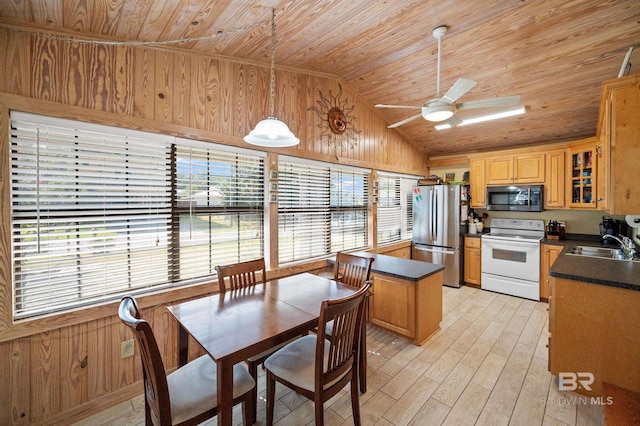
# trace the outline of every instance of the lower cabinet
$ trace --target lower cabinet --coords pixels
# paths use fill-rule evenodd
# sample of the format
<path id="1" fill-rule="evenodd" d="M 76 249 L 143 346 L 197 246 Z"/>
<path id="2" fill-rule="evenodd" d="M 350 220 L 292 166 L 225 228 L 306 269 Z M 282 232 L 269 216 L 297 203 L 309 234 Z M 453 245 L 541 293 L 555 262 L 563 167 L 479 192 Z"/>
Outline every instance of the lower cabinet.
<path id="1" fill-rule="evenodd" d="M 442 287 L 443 273 L 439 272 L 418 280 L 408 280 L 389 275 L 372 272 L 373 285 L 372 294 L 369 300 L 369 319 L 370 323 L 407 338 L 416 345 L 421 345 L 440 329 L 440 323 L 442 319 Z"/>
<path id="2" fill-rule="evenodd" d="M 464 244 L 464 282 L 479 287 L 481 283 L 481 238 L 466 237 Z"/>
<path id="3" fill-rule="evenodd" d="M 637 352 L 640 347 L 640 291 L 560 278 L 551 278 L 551 297 L 549 303 L 549 370 L 554 376 L 562 375 L 567 390 L 571 390 L 588 396 L 599 397 L 603 396 L 603 381 L 636 392 L 640 392 L 640 357 Z"/>
<path id="4" fill-rule="evenodd" d="M 550 282 L 549 271 L 555 261 L 562 251 L 563 247 L 558 245 L 542 244 L 541 247 L 540 268 L 541 266 L 540 275 L 540 298 L 542 299 L 549 300 L 550 294 Z"/>

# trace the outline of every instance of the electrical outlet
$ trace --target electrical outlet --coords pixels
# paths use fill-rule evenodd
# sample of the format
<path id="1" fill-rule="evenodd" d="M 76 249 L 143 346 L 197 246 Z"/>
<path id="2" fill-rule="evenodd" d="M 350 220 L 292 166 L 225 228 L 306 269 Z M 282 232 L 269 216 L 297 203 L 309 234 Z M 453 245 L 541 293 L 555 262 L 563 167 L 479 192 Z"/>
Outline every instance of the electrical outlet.
<path id="1" fill-rule="evenodd" d="M 134 355 L 135 344 L 134 339 L 132 339 L 121 342 L 120 358 L 123 359 L 130 357 Z"/>

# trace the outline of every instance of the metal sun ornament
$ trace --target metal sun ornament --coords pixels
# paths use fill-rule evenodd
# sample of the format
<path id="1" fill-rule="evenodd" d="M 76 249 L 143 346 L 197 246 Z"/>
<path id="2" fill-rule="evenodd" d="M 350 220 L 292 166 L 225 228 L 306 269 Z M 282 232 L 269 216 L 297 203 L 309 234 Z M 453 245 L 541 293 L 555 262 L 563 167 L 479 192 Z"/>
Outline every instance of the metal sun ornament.
<path id="1" fill-rule="evenodd" d="M 334 145 L 334 154 L 338 159 L 338 148 L 342 152 L 348 148 L 353 149 L 357 141 L 356 137 L 361 132 L 355 128 L 353 124 L 355 117 L 351 116 L 354 109 L 354 105 L 348 106 L 348 99 L 342 99 L 343 90 L 339 83 L 339 92 L 334 96 L 330 89 L 328 98 L 318 91 L 320 100 L 316 102 L 317 106 L 308 107 L 308 110 L 313 110 L 322 121 L 316 126 L 322 130 L 321 139 L 327 139 L 329 145 Z"/>

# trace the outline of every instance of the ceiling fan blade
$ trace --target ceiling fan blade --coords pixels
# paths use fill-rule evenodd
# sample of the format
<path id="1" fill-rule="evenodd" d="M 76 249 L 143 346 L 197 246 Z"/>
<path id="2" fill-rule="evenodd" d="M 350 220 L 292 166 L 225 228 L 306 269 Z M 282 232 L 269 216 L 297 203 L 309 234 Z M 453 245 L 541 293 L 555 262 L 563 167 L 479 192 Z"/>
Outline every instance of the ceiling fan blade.
<path id="1" fill-rule="evenodd" d="M 397 127 L 406 123 L 422 117 L 422 114 L 417 114 L 417 115 L 410 117 L 394 124 L 388 126 L 388 128 L 393 128 Z"/>
<path id="2" fill-rule="evenodd" d="M 477 100 L 463 102 L 456 105 L 457 109 L 460 110 L 476 108 L 497 107 L 513 106 L 517 104 L 520 100 L 520 96 L 515 95 L 513 96 L 508 96 Z"/>
<path id="3" fill-rule="evenodd" d="M 393 108 L 412 109 L 420 109 L 423 107 L 421 106 L 415 106 L 397 105 L 377 104 L 376 103 L 375 107 L 382 108 Z"/>
<path id="4" fill-rule="evenodd" d="M 445 94 L 441 99 L 441 101 L 449 103 L 453 103 L 478 83 L 475 81 L 463 78 L 459 78 L 454 84 Z"/>

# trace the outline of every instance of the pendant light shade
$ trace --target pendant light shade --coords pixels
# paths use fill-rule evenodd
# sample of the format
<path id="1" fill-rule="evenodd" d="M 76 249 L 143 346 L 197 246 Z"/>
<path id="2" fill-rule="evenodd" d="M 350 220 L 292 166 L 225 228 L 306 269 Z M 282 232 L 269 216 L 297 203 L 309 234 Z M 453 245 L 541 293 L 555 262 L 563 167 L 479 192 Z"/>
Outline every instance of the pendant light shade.
<path id="1" fill-rule="evenodd" d="M 244 139 L 247 143 L 265 147 L 287 147 L 297 145 L 300 141 L 289 129 L 285 123 L 277 119 L 274 114 L 275 104 L 275 43 L 276 39 L 275 24 L 275 9 L 272 9 L 271 28 L 272 26 L 271 41 L 271 62 L 270 99 L 271 115 L 267 118 L 259 122 L 256 126 Z"/>
<path id="2" fill-rule="evenodd" d="M 244 139 L 248 143 L 255 145 L 267 147 L 285 147 L 297 145 L 300 141 L 290 130 L 286 124 L 274 117 L 270 117 L 259 122 L 256 126 Z"/>

